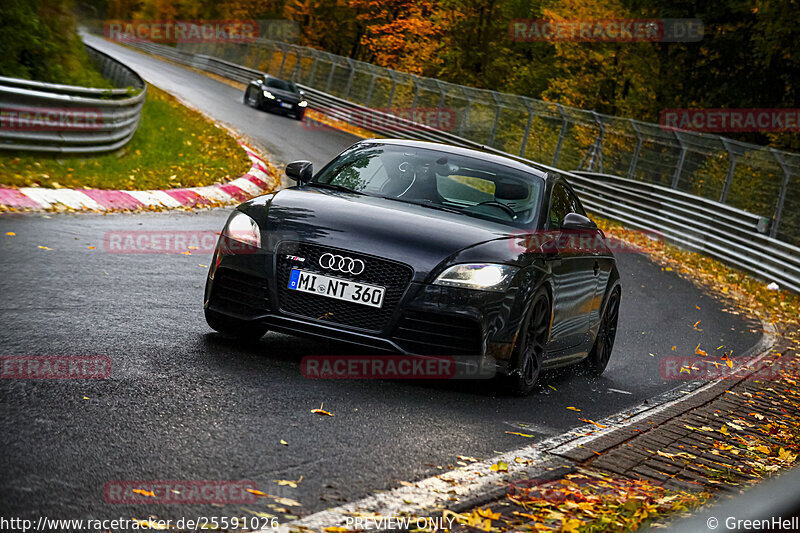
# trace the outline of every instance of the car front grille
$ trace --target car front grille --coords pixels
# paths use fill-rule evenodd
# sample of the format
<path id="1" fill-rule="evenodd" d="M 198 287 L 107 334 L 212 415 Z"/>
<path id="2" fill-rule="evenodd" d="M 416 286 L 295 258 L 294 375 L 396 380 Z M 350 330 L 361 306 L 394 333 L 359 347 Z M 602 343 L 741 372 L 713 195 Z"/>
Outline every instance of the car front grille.
<path id="1" fill-rule="evenodd" d="M 480 325 L 473 319 L 427 312 L 405 312 L 401 318 L 395 330 L 393 340 L 406 351 L 420 355 L 478 355 L 482 353 L 481 341 L 482 337 Z"/>
<path id="2" fill-rule="evenodd" d="M 278 295 L 281 312 L 373 332 L 381 331 L 391 318 L 411 279 L 413 271 L 409 265 L 363 254 L 306 243 L 285 242 L 279 245 L 277 259 Z M 360 304 L 334 299 L 328 297 L 287 289 L 292 268 L 295 268 L 368 284 L 381 286 L 387 288 L 381 309 Z M 362 260 L 366 268 L 359 276 L 324 269 L 319 266 L 319 258 L 327 252 Z M 290 257 L 302 257 L 305 261 L 294 260 Z"/>
<path id="3" fill-rule="evenodd" d="M 210 297 L 210 305 L 216 310 L 233 314 L 250 317 L 267 314 L 270 310 L 268 280 L 228 268 L 218 268 L 215 274 L 213 288 Z"/>

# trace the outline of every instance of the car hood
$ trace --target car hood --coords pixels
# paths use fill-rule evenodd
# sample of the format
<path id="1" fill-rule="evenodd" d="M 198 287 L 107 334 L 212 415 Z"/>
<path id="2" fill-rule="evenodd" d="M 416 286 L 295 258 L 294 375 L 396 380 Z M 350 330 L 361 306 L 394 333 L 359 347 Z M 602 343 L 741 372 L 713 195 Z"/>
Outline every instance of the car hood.
<path id="1" fill-rule="evenodd" d="M 415 269 L 415 281 L 421 281 L 443 261 L 463 250 L 488 241 L 506 238 L 519 231 L 512 228 L 463 215 L 387 199 L 305 187 L 296 187 L 283 190 L 267 198 L 260 206 L 256 199 L 244 210 L 259 222 L 267 238 L 262 241 L 273 250 L 278 242 L 287 240 L 309 242 L 391 259 L 408 264 Z"/>

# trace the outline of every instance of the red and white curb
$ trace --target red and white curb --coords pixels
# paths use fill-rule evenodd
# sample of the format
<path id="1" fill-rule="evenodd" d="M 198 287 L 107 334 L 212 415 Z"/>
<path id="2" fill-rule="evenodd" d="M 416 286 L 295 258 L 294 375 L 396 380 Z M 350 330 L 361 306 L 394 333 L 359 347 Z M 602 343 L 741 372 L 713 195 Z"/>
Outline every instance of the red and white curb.
<path id="1" fill-rule="evenodd" d="M 241 143 L 252 163 L 250 170 L 242 176 L 227 183 L 202 187 L 139 191 L 87 189 L 54 189 L 34 187 L 20 188 L 0 188 L 0 206 L 16 210 L 51 211 L 66 210 L 97 211 L 136 210 L 203 207 L 236 204 L 269 191 L 275 187 L 277 178 L 270 170 L 268 163 L 247 146 Z"/>

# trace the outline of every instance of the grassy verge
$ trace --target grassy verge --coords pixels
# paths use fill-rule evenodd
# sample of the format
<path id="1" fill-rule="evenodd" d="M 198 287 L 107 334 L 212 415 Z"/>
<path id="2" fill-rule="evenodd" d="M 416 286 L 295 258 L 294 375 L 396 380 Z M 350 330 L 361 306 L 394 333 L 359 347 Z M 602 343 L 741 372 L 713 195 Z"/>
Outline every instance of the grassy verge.
<path id="1" fill-rule="evenodd" d="M 133 190 L 156 189 L 202 186 L 240 176 L 250 168 L 249 159 L 232 136 L 199 113 L 185 107 L 170 95 L 150 85 L 137 131 L 130 143 L 114 152 L 97 156 L 44 155 L 27 152 L 0 152 L 0 185 L 17 187 L 88 188 Z"/>

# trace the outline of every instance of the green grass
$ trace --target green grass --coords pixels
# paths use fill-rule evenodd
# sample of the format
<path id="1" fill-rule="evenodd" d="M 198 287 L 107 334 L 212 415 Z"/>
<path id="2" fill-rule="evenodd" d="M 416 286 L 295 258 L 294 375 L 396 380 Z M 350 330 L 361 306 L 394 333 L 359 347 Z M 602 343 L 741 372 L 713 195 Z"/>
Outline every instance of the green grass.
<path id="1" fill-rule="evenodd" d="M 203 186 L 241 176 L 250 168 L 249 159 L 233 137 L 200 114 L 183 106 L 175 98 L 152 86 L 148 86 L 147 95 L 138 129 L 133 138 L 126 146 L 114 152 L 97 156 L 46 155 L 29 152 L 0 152 L 0 185 L 20 187 L 54 187 L 138 190 Z"/>

